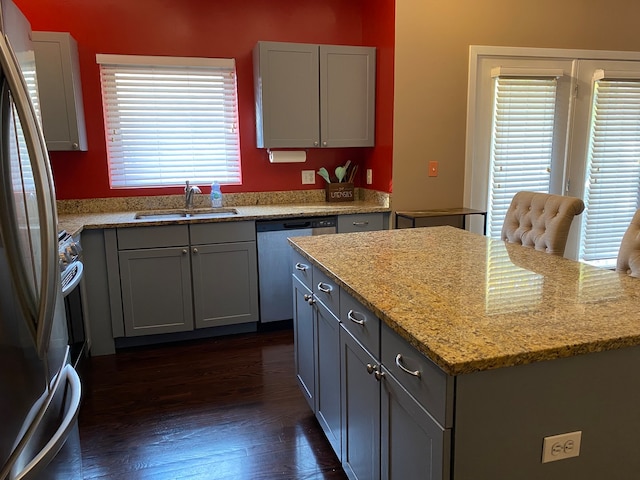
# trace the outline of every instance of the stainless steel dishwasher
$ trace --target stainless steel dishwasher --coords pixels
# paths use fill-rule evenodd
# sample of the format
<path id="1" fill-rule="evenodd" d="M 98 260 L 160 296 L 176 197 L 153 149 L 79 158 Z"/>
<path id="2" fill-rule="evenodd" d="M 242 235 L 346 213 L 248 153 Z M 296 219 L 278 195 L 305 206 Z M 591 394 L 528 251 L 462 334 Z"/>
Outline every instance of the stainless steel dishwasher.
<path id="1" fill-rule="evenodd" d="M 293 312 L 291 266 L 290 261 L 291 249 L 286 238 L 300 236 L 307 236 L 336 233 L 336 217 L 324 217 L 286 219 L 263 221 L 256 222 L 258 263 L 260 319 L 261 323 L 265 323 L 293 319 Z"/>

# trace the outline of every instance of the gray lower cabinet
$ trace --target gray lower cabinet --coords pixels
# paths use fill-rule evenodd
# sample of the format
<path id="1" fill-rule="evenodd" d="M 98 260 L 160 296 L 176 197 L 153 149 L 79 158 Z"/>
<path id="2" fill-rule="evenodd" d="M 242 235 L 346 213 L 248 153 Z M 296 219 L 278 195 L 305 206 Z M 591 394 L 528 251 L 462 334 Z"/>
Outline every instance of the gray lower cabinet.
<path id="1" fill-rule="evenodd" d="M 338 286 L 323 272 L 294 251 L 293 256 L 295 357 L 297 378 L 304 395 L 351 480 L 409 480 L 413 479 L 442 480 L 450 478 L 453 395 L 453 380 L 385 325 L 369 310 Z"/>
<path id="2" fill-rule="evenodd" d="M 255 273 L 256 259 L 255 243 L 249 242 L 228 243 L 191 246 L 191 257 L 193 281 L 193 298 L 195 321 L 195 328 L 229 325 L 257 321 L 257 298 L 255 294 L 257 277 Z"/>
<path id="3" fill-rule="evenodd" d="M 316 391 L 317 405 L 316 416 L 337 456 L 341 457 L 341 403 L 340 394 L 341 390 L 340 355 L 340 323 L 337 317 L 320 301 L 315 301 L 316 325 L 316 382 Z"/>
<path id="4" fill-rule="evenodd" d="M 117 252 L 109 252 L 117 257 L 117 273 L 112 269 L 109 276 L 114 337 L 121 330 L 126 337 L 189 331 L 195 328 L 217 327 L 258 321 L 257 259 L 255 241 L 255 231 L 253 222 L 224 223 L 138 227 L 117 229 Z"/>
<path id="5" fill-rule="evenodd" d="M 339 288 L 329 282 L 328 278 L 316 269 L 309 266 L 305 259 L 293 253 L 293 285 L 294 327 L 296 378 L 305 398 L 310 406 L 337 456 L 341 457 L 341 426 L 340 341 L 339 337 L 340 323 L 338 317 Z"/>
<path id="6" fill-rule="evenodd" d="M 297 381 L 306 400 L 313 412 L 316 413 L 315 374 L 315 358 L 316 340 L 315 323 L 313 310 L 308 302 L 312 297 L 311 290 L 294 274 L 293 279 L 293 309 L 294 315 L 293 319 L 294 333 L 294 356 Z"/>
<path id="7" fill-rule="evenodd" d="M 191 297 L 191 272 L 187 246 L 120 251 L 118 255 L 119 261 L 125 336 L 135 336 L 159 333 L 171 333 L 192 330 L 194 326 Z"/>
<path id="8" fill-rule="evenodd" d="M 389 215 L 388 213 L 365 213 L 363 214 L 358 214 L 342 215 L 338 216 L 337 225 L 337 233 L 346 233 L 372 231 L 388 229 Z"/>
<path id="9" fill-rule="evenodd" d="M 383 365 L 384 378 L 381 384 L 381 455 L 380 459 L 381 475 L 382 480 L 399 479 L 441 480 L 449 477 L 449 447 L 451 440 L 451 430 L 442 428 L 433 418 Z"/>
<path id="10" fill-rule="evenodd" d="M 377 378 L 379 362 L 342 326 L 340 330 L 341 390 L 342 428 L 342 464 L 346 474 L 352 480 L 378 480 L 380 476 L 380 383 Z"/>

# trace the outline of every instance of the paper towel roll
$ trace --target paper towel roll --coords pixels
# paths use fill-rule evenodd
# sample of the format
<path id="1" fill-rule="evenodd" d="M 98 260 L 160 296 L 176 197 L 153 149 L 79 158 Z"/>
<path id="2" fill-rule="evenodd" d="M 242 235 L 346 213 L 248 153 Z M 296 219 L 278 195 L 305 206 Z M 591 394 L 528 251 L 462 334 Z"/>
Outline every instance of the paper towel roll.
<path id="1" fill-rule="evenodd" d="M 269 161 L 272 163 L 300 163 L 306 161 L 306 151 L 269 151 Z"/>

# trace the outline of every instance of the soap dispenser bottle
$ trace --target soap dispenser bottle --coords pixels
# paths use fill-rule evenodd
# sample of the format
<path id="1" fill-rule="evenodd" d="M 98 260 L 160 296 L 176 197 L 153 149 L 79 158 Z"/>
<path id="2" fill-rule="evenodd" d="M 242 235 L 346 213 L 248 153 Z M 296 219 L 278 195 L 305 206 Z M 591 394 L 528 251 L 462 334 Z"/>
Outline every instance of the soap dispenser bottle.
<path id="1" fill-rule="evenodd" d="M 211 186 L 211 192 L 210 196 L 211 202 L 211 206 L 215 208 L 222 207 L 223 203 L 222 194 L 219 183 L 216 181 L 214 181 Z"/>

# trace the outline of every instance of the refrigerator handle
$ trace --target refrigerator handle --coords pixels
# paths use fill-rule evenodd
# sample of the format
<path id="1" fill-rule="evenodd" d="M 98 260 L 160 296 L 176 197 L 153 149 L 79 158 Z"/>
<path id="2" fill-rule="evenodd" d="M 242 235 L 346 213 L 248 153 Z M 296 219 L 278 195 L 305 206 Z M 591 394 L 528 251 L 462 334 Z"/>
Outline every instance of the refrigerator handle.
<path id="1" fill-rule="evenodd" d="M 68 383 L 70 391 L 69 405 L 64 417 L 61 422 L 59 427 L 41 451 L 37 453 L 31 461 L 26 465 L 22 471 L 16 474 L 15 480 L 26 480 L 30 478 L 37 478 L 31 476 L 40 472 L 41 468 L 46 467 L 54 456 L 58 453 L 66 440 L 77 419 L 79 413 L 81 396 L 81 383 L 78 375 L 74 368 L 68 363 L 61 371 L 59 375 L 61 375 L 60 388 L 65 388 Z"/>
<path id="2" fill-rule="evenodd" d="M 19 64 L 6 36 L 0 34 L 0 62 L 10 90 L 23 131 L 31 164 L 37 196 L 42 261 L 41 266 L 41 286 L 39 294 L 36 321 L 35 342 L 38 353 L 43 359 L 47 351 L 52 327 L 57 291 L 60 287 L 60 278 L 58 270 L 57 243 L 57 216 L 52 175 L 43 134 L 32 103 L 29 98 L 26 83 L 20 71 Z"/>

